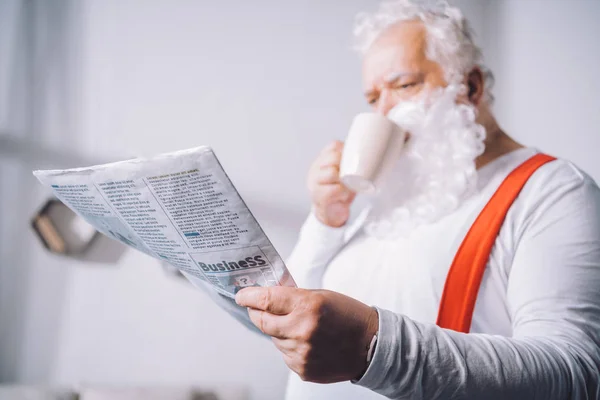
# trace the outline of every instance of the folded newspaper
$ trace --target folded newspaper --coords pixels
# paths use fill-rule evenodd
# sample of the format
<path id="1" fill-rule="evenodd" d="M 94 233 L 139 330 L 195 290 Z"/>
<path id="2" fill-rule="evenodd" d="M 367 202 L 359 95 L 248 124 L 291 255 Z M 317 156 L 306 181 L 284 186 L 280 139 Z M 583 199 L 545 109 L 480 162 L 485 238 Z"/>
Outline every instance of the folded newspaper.
<path id="1" fill-rule="evenodd" d="M 211 148 L 200 147 L 161 155 L 150 159 L 137 159 L 77 169 L 33 171 L 34 175 L 44 184 L 51 187 L 59 199 L 99 231 L 108 236 L 160 260 L 167 262 L 177 268 L 193 283 L 198 279 L 210 284 L 220 293 L 231 298 L 242 288 L 250 286 L 296 286 L 283 261 L 231 182 Z"/>

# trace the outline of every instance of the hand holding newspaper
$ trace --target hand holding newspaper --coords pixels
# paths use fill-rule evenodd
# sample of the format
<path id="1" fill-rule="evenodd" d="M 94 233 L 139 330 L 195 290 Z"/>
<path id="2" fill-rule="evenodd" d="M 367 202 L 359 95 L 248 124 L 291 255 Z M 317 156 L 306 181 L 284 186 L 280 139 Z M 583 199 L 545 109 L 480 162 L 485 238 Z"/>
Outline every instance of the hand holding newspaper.
<path id="1" fill-rule="evenodd" d="M 65 170 L 34 171 L 34 175 L 44 184 L 50 186 L 60 200 L 102 233 L 160 260 L 165 261 L 177 268 L 194 284 L 199 280 L 209 283 L 220 293 L 231 298 L 242 288 L 250 286 L 296 286 L 284 263 L 229 179 L 210 147 L 200 147 L 166 154 L 149 159 L 137 159 L 90 167 Z"/>

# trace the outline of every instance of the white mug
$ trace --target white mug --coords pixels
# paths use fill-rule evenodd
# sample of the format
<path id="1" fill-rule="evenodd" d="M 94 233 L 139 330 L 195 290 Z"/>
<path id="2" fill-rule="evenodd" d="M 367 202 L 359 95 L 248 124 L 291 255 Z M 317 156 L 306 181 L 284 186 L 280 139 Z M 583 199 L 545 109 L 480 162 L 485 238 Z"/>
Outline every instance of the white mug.
<path id="1" fill-rule="evenodd" d="M 383 115 L 374 113 L 360 113 L 354 118 L 344 145 L 340 169 L 340 179 L 343 184 L 353 191 L 361 193 L 374 193 L 379 189 L 387 174 L 400 155 L 406 138 L 406 131 Z"/>

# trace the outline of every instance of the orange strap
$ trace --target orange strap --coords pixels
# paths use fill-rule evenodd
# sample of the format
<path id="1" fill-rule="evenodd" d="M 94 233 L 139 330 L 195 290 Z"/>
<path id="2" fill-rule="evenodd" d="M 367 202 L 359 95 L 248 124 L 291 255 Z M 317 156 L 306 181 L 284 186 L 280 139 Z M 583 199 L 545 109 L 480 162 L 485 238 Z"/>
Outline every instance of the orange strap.
<path id="1" fill-rule="evenodd" d="M 530 177 L 539 167 L 556 158 L 542 154 L 537 154 L 526 161 L 510 173 L 502 183 L 479 215 L 470 229 L 458 250 L 449 271 L 442 296 L 437 321 L 438 326 L 460 332 L 468 333 L 470 329 L 474 308 L 483 274 L 487 264 L 494 243 L 508 211 L 514 201 Z"/>

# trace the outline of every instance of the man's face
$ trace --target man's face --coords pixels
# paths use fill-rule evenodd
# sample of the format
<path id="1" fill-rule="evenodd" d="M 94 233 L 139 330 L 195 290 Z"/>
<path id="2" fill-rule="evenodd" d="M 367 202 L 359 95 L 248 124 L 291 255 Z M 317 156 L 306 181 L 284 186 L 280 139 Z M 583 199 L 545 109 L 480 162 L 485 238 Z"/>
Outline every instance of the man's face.
<path id="1" fill-rule="evenodd" d="M 476 169 L 475 160 L 484 150 L 485 128 L 476 121 L 478 113 L 477 104 L 483 89 L 480 72 L 476 69 L 470 74 L 468 82 L 446 82 L 443 70 L 439 64 L 426 58 L 426 31 L 422 23 L 409 21 L 394 24 L 380 35 L 365 54 L 363 64 L 363 78 L 367 100 L 376 112 L 385 115 L 409 132 L 410 136 L 400 157 L 376 196 L 367 230 L 376 236 L 384 238 L 406 234 L 421 224 L 434 222 L 454 211 L 476 188 Z M 467 83 L 471 85 L 471 74 L 475 96 L 466 97 L 465 90 Z"/>
<path id="2" fill-rule="evenodd" d="M 372 106 L 374 111 L 386 115 L 397 103 L 408 100 L 415 100 L 421 94 L 428 92 L 433 89 L 446 86 L 443 70 L 438 63 L 427 59 L 426 54 L 426 31 L 422 23 L 415 21 L 405 21 L 393 25 L 383 32 L 375 41 L 364 56 L 362 70 L 364 91 L 367 102 Z"/>

